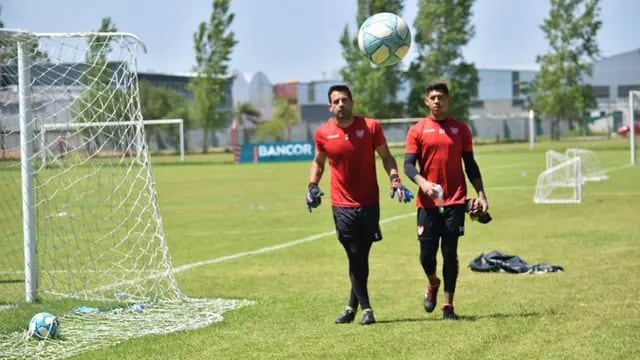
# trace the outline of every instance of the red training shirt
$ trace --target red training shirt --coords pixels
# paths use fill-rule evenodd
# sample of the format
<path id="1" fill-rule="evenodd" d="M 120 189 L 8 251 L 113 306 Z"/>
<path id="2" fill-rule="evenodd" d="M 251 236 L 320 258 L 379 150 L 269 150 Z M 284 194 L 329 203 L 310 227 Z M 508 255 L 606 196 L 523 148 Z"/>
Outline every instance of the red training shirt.
<path id="1" fill-rule="evenodd" d="M 437 121 L 430 115 L 425 118 L 410 128 L 406 141 L 406 153 L 418 155 L 418 162 L 421 175 L 428 181 L 439 184 L 443 187 L 444 205 L 465 204 L 467 190 L 465 176 L 463 171 L 462 156 L 463 152 L 473 151 L 473 143 L 471 129 L 464 123 L 450 117 L 443 121 Z M 416 206 L 424 208 L 435 208 L 435 202 L 420 190 Z"/>
<path id="2" fill-rule="evenodd" d="M 316 151 L 321 151 L 328 155 L 331 172 L 331 197 L 333 206 L 342 207 L 363 207 L 379 203 L 379 190 L 377 181 L 375 159 L 375 148 L 386 143 L 383 130 L 379 122 L 373 119 L 355 116 L 352 123 L 348 128 L 340 128 L 336 120 L 332 119 L 318 128 L 315 135 Z"/>

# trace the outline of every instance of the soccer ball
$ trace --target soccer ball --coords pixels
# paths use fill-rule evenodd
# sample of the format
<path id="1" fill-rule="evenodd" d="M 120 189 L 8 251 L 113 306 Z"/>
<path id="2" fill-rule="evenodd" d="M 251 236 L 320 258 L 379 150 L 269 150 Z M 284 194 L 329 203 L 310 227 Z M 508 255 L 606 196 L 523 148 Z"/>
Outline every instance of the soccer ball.
<path id="1" fill-rule="evenodd" d="M 39 339 L 45 339 L 54 338 L 58 335 L 59 327 L 59 322 L 56 316 L 50 313 L 46 312 L 42 312 L 33 316 L 30 321 L 28 330 L 29 336 Z"/>
<path id="2" fill-rule="evenodd" d="M 375 14 L 365 20 L 362 24 L 358 33 L 358 45 L 361 52 L 365 56 L 373 63 L 380 66 L 390 66 L 399 63 L 407 54 L 411 45 L 411 36 L 409 28 L 406 22 L 400 17 L 392 13 L 385 12 Z"/>

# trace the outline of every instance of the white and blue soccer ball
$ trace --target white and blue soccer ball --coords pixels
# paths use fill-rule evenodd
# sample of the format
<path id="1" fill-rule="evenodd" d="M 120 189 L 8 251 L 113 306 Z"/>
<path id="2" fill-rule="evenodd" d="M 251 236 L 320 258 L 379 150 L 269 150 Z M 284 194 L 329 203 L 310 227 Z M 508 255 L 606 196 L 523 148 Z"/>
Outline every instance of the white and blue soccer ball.
<path id="1" fill-rule="evenodd" d="M 34 338 L 41 339 L 47 339 L 56 338 L 58 335 L 60 326 L 58 320 L 56 316 L 50 313 L 46 312 L 42 312 L 33 316 L 29 324 L 28 332 L 29 336 Z"/>
<path id="2" fill-rule="evenodd" d="M 406 22 L 400 17 L 392 13 L 382 12 L 373 15 L 365 20 L 360 27 L 358 34 L 358 45 L 361 53 L 377 66 L 390 66 L 399 63 L 409 52 L 411 45 L 411 35 L 410 30 Z"/>

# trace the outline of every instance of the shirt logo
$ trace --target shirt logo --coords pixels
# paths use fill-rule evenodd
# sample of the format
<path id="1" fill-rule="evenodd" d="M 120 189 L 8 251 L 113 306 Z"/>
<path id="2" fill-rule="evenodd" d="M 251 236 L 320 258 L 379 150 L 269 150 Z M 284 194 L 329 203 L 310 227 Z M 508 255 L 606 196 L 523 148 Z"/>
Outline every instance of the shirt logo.
<path id="1" fill-rule="evenodd" d="M 444 129 L 439 129 L 439 134 L 445 134 L 446 133 Z"/>
<path id="2" fill-rule="evenodd" d="M 356 130 L 356 135 L 358 138 L 362 138 L 364 135 L 364 130 Z"/>
<path id="3" fill-rule="evenodd" d="M 435 129 L 433 128 L 429 128 L 422 131 L 425 133 L 434 133 L 435 131 Z"/>
<path id="4" fill-rule="evenodd" d="M 451 128 L 449 129 L 453 135 L 457 135 L 459 131 L 459 129 L 457 128 Z"/>
<path id="5" fill-rule="evenodd" d="M 339 138 L 340 135 L 339 134 L 335 134 L 333 135 L 329 135 L 328 134 L 327 139 L 332 139 Z"/>
<path id="6" fill-rule="evenodd" d="M 423 234 L 424 230 L 424 226 L 420 225 L 419 227 L 418 225 L 418 234 L 419 236 Z"/>

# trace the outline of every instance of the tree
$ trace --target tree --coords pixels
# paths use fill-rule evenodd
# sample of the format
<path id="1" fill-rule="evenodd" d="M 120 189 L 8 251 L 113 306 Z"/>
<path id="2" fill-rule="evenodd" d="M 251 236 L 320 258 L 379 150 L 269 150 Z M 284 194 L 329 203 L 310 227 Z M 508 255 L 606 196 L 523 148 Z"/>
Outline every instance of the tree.
<path id="1" fill-rule="evenodd" d="M 276 99 L 274 107 L 273 119 L 259 124 L 256 133 L 256 140 L 261 141 L 270 138 L 272 138 L 277 141 L 282 141 L 286 140 L 291 141 L 292 137 L 291 131 L 291 127 L 299 123 L 301 119 L 300 108 L 294 104 L 289 104 L 286 99 Z"/>
<path id="2" fill-rule="evenodd" d="M 203 126 L 204 136 L 204 143 L 203 152 L 208 153 L 208 136 L 209 130 L 218 130 L 226 127 L 231 111 L 220 108 L 226 103 L 226 90 L 232 78 L 228 74 L 228 65 L 233 47 L 237 44 L 234 33 L 229 30 L 235 14 L 229 12 L 229 0 L 214 0 L 212 12 L 208 23 L 202 21 L 193 37 L 196 56 L 196 63 L 194 70 L 197 75 L 191 81 L 188 87 L 194 95 L 193 115 L 195 120 Z"/>
<path id="3" fill-rule="evenodd" d="M 132 96 L 123 90 L 109 85 L 114 71 L 107 60 L 107 56 L 112 50 L 110 44 L 113 39 L 110 35 L 91 35 L 85 58 L 85 68 L 79 81 L 84 85 L 84 91 L 74 102 L 72 108 L 72 114 L 76 122 L 103 122 L 126 121 L 135 120 L 128 116 L 128 99 Z M 100 28 L 95 32 L 102 33 L 110 33 L 119 31 L 108 16 L 107 17 L 102 19 Z M 91 148 L 95 146 L 99 147 L 101 139 L 93 135 L 95 129 L 87 128 L 82 131 L 87 137 L 93 139 L 94 143 L 87 143 L 88 151 L 92 152 Z M 120 129 L 114 127 L 112 129 L 116 134 Z M 120 64 L 115 64 L 117 69 Z"/>
<path id="4" fill-rule="evenodd" d="M 122 104 L 126 104 L 126 96 L 121 89 L 110 89 L 108 84 L 111 76 L 111 71 L 108 71 L 107 57 L 111 50 L 110 43 L 112 39 L 109 35 L 91 35 L 89 46 L 85 55 L 86 68 L 83 72 L 80 81 L 86 88 L 79 98 L 74 104 L 73 111 L 77 122 L 99 122 L 131 120 L 122 118 L 124 114 L 121 108 Z M 101 27 L 95 32 L 102 33 L 117 32 L 117 29 L 109 17 L 101 19 Z"/>
<path id="5" fill-rule="evenodd" d="M 17 67 L 17 51 L 16 38 L 9 36 L 0 36 L 0 79 L 3 72 L 7 71 L 1 67 L 4 65 L 12 64 Z M 32 63 L 38 61 L 47 61 L 48 57 L 46 53 L 39 50 L 37 40 L 32 39 L 25 43 L 25 49 L 28 54 L 30 54 L 30 60 Z M 0 29 L 4 29 L 4 23 L 0 18 Z M 2 6 L 0 6 L 0 15 L 2 11 Z"/>
<path id="6" fill-rule="evenodd" d="M 343 48 L 343 56 L 347 64 L 340 72 L 344 82 L 350 85 L 355 102 L 354 107 L 355 112 L 378 118 L 394 118 L 402 115 L 403 104 L 397 100 L 397 94 L 402 82 L 402 77 L 399 65 L 386 67 L 377 67 L 369 62 L 360 52 L 357 43 L 357 33 L 353 35 L 348 31 L 348 26 L 345 26 L 340 42 Z M 357 24 L 361 24 L 370 16 L 379 12 L 389 12 L 400 14 L 403 8 L 403 0 L 358 0 Z"/>
<path id="7" fill-rule="evenodd" d="M 242 127 L 243 132 L 243 136 L 244 142 L 251 138 L 255 134 L 256 128 L 254 127 L 250 128 L 244 127 L 247 119 L 250 122 L 255 126 L 257 126 L 260 118 L 262 115 L 260 111 L 252 104 L 249 102 L 243 102 L 237 104 L 234 110 L 234 120 L 236 127 L 237 132 L 239 127 Z"/>
<path id="8" fill-rule="evenodd" d="M 187 98 L 175 90 L 167 87 L 159 86 L 155 86 L 147 81 L 141 81 L 139 84 L 140 106 L 142 115 L 144 119 L 182 119 L 188 124 Z M 169 133 L 175 140 L 176 150 L 179 151 L 178 131 L 175 126 L 163 125 L 145 128 L 145 134 L 149 140 L 154 134 L 161 149 L 166 147 L 161 132 Z"/>
<path id="9" fill-rule="evenodd" d="M 252 104 L 249 102 L 241 102 L 243 103 L 238 103 L 234 111 L 235 116 L 237 120 L 238 125 L 242 126 L 245 122 L 245 120 L 248 120 L 254 124 L 256 124 L 261 116 L 261 112 Z"/>
<path id="10" fill-rule="evenodd" d="M 451 115 L 464 121 L 469 118 L 469 110 L 472 97 L 476 94 L 479 81 L 477 71 L 474 64 L 465 62 L 462 53 L 462 48 L 474 37 L 475 29 L 471 22 L 473 0 L 420 0 L 417 15 L 413 25 L 416 30 L 413 44 L 417 50 L 418 54 L 408 70 L 408 75 L 411 85 L 408 107 L 409 116 L 418 117 L 424 116 L 425 109 L 424 98 L 427 85 L 436 80 L 443 80 L 448 83 L 451 94 L 454 98 L 450 111 Z"/>
<path id="11" fill-rule="evenodd" d="M 549 42 L 550 50 L 547 54 L 538 56 L 536 61 L 541 67 L 531 86 L 532 104 L 534 109 L 542 115 L 553 119 L 552 139 L 560 139 L 560 120 L 577 121 L 586 118 L 588 110 L 596 106 L 595 95 L 591 88 L 585 85 L 583 76 L 592 74 L 592 64 L 599 51 L 596 39 L 597 33 L 602 24 L 599 18 L 600 9 L 598 0 L 552 0 L 549 16 L 540 26 Z"/>

